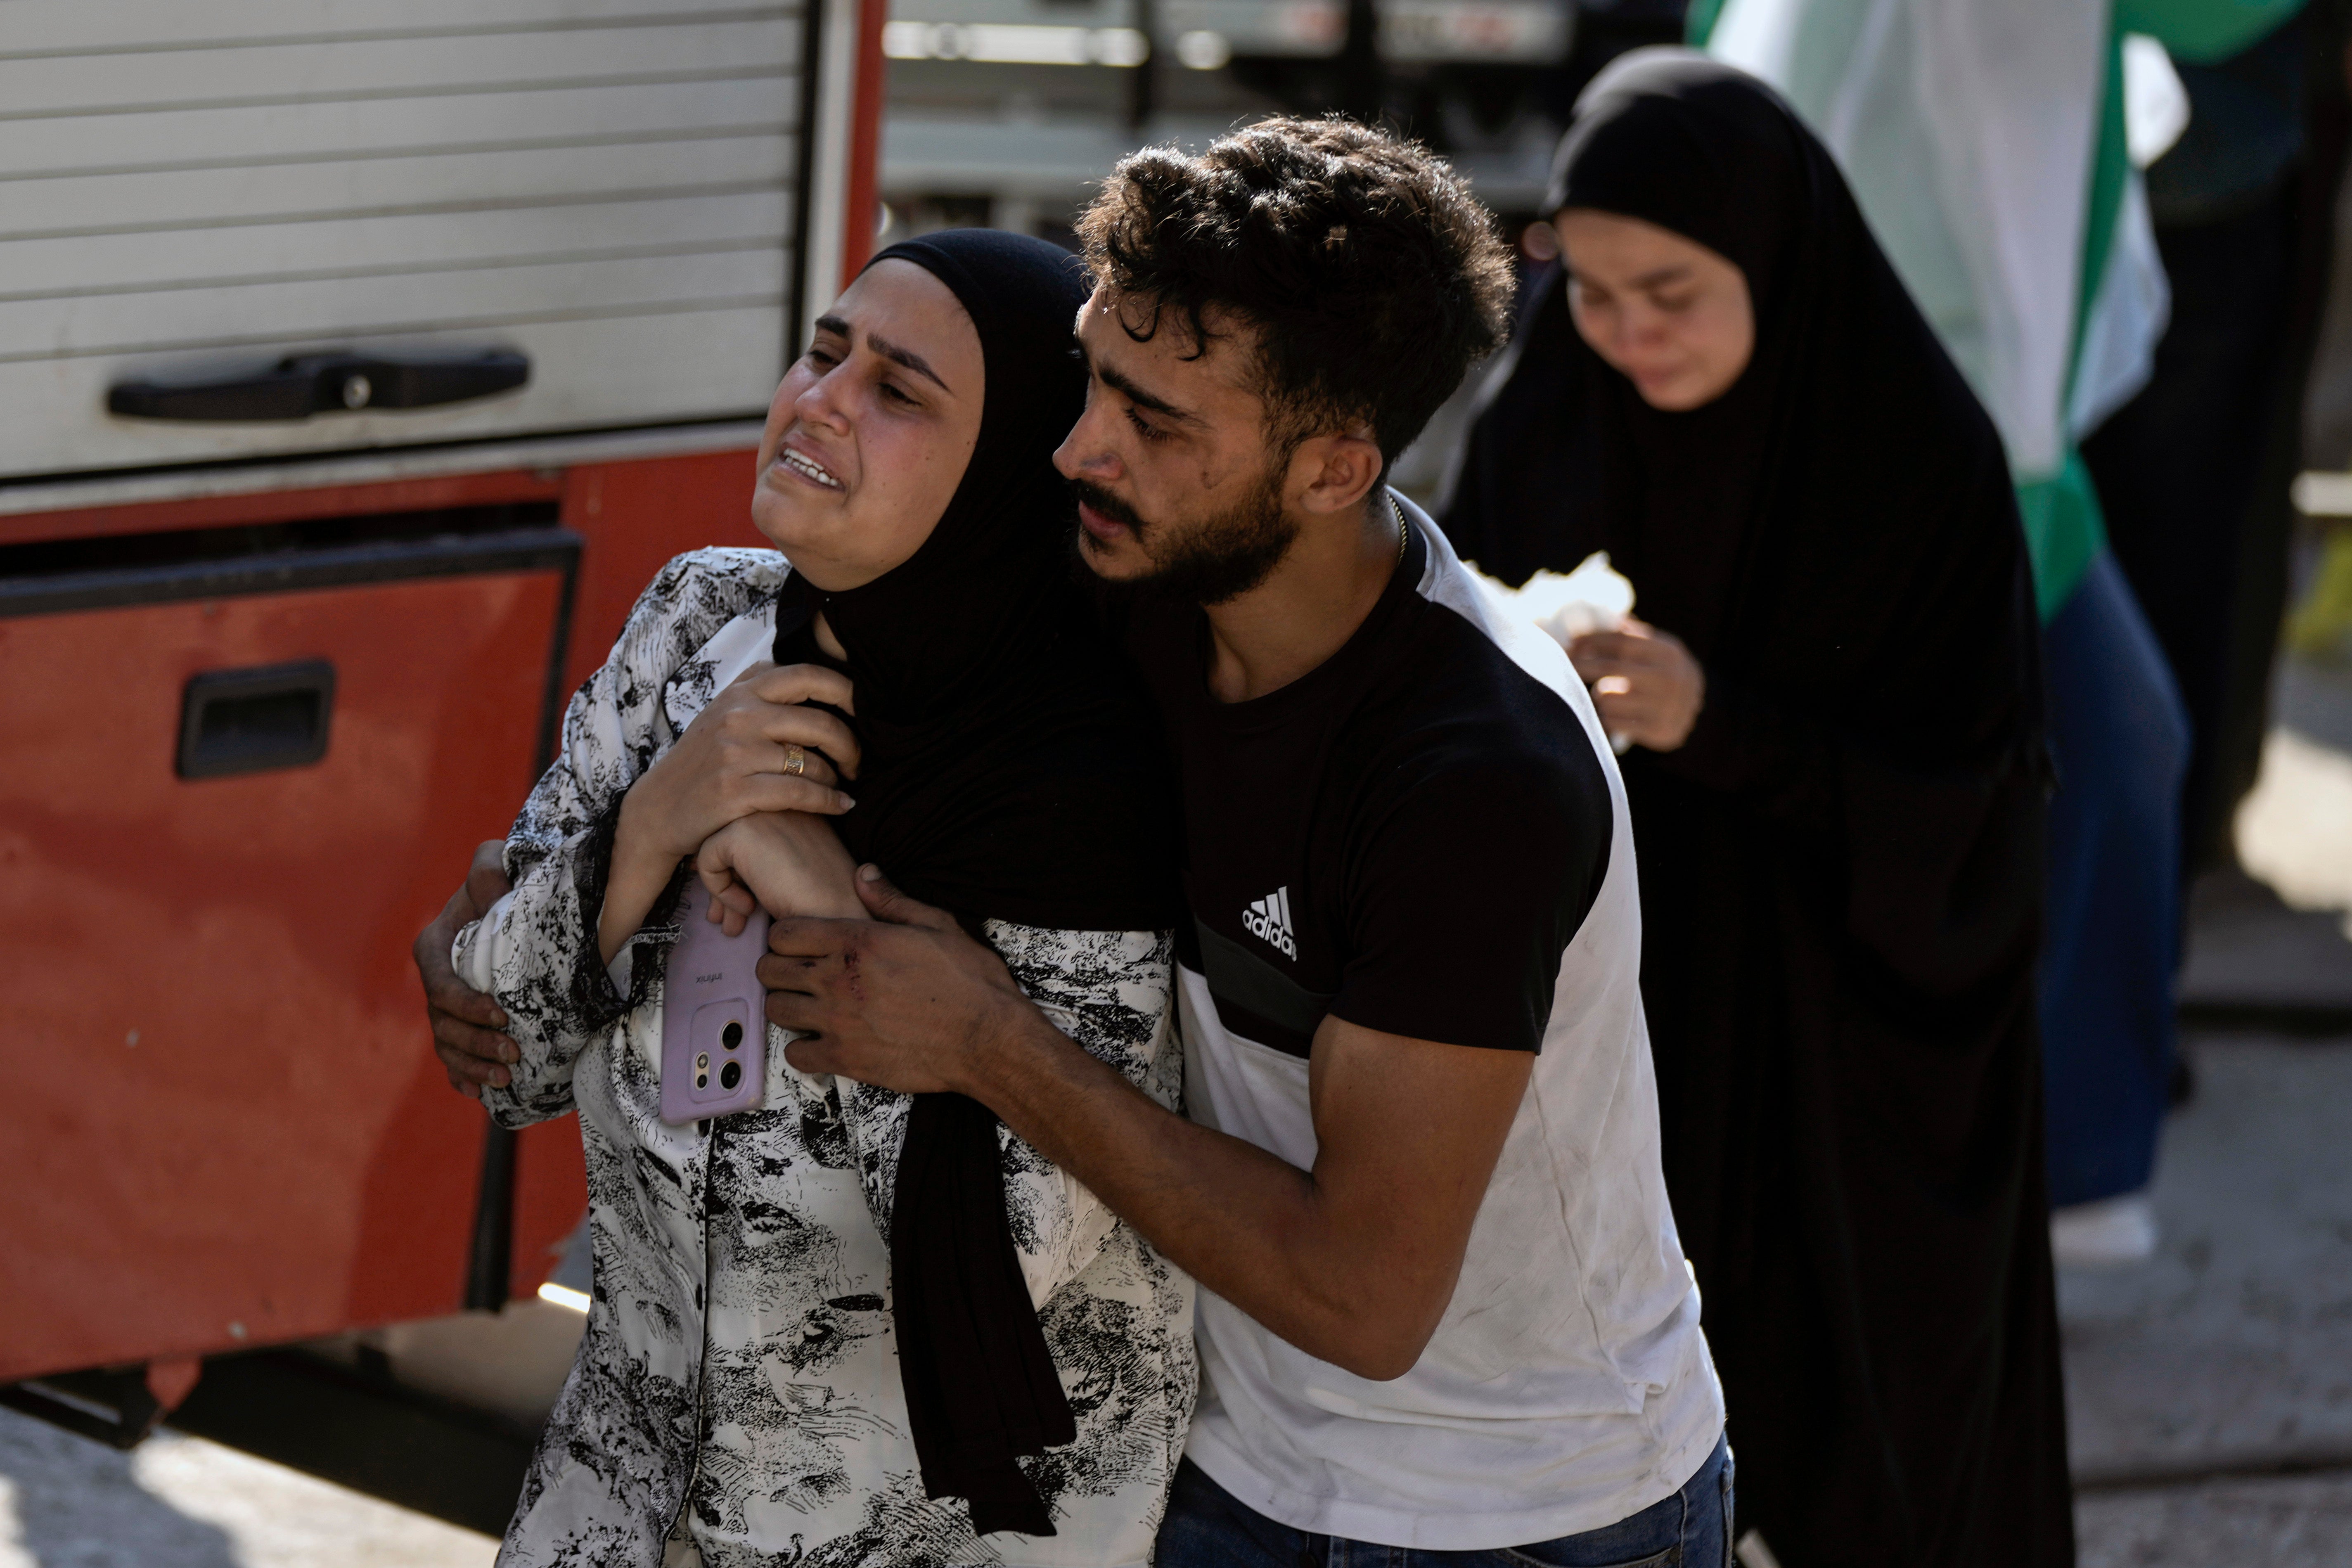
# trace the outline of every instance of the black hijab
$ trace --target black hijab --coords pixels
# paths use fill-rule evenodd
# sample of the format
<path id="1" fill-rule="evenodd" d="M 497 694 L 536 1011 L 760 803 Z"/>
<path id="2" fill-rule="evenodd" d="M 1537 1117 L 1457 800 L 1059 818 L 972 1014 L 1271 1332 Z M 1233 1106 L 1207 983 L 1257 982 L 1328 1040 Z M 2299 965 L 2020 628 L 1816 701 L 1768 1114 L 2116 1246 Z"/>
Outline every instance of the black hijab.
<path id="1" fill-rule="evenodd" d="M 1077 260 L 1043 240 L 970 229 L 896 243 L 873 259 L 912 261 L 946 283 L 975 324 L 984 356 L 985 400 L 975 452 L 939 524 L 911 558 L 867 584 L 831 595 L 793 574 L 778 607 L 777 661 L 832 663 L 852 677 L 863 757 L 853 810 L 835 824 L 853 856 L 879 864 L 909 894 L 950 910 L 976 935 L 988 918 L 1062 930 L 1166 929 L 1181 908 L 1172 851 L 1174 809 L 1149 705 L 1074 574 L 1074 501 L 1049 459 L 1081 412 L 1085 376 L 1071 344 L 1075 317 L 1088 290 Z M 1013 1460 L 1076 1439 L 1076 1426 L 1029 1299 L 1005 1211 L 996 1117 L 962 1095 L 916 1096 L 899 1163 L 890 1227 L 894 1312 L 910 1428 L 929 1496 L 968 1498 L 976 1531 L 1055 1534 L 1045 1502 Z M 811 624 L 820 609 L 848 657 L 835 662 L 817 650 Z"/>
<path id="2" fill-rule="evenodd" d="M 904 890 L 972 922 L 990 918 L 1055 929 L 1135 930 L 1171 926 L 1181 905 L 1172 869 L 1173 810 L 1148 700 L 1108 639 L 1074 566 L 1075 502 L 1050 459 L 1083 409 L 1085 381 L 1071 333 L 1087 289 L 1078 260 L 1043 240 L 995 231 L 958 229 L 891 245 L 870 261 L 908 261 L 937 276 L 959 299 L 979 331 L 986 377 L 981 430 L 966 471 L 934 531 L 908 561 L 856 589 L 827 594 L 794 574 L 780 604 L 778 647 L 802 659 L 818 657 L 806 629 L 819 610 L 848 656 L 864 764 L 851 787 L 858 805 L 835 824 L 854 856 L 880 864 Z"/>
<path id="3" fill-rule="evenodd" d="M 1785 1561 L 2050 1567 L 2072 1563 L 2069 1491 L 2046 1223 L 2033 975 L 2042 868 L 2038 643 L 2021 534 L 2001 442 L 1881 252 L 1829 154 L 1771 90 L 1738 71 L 1680 50 L 1643 50 L 1616 61 L 1588 88 L 1561 145 L 1548 208 L 1596 209 L 1657 224 L 1719 253 L 1745 273 L 1757 322 L 1751 362 L 1721 398 L 1688 413 L 1654 410 L 1576 333 L 1559 269 L 1534 279 L 1518 338 L 1491 380 L 1443 516 L 1459 552 L 1511 582 L 1605 548 L 1633 583 L 1642 618 L 1685 639 L 1706 668 L 1705 704 L 1681 748 L 1623 758 L 1642 890 L 1643 1001 L 1657 1077 L 1664 1175 L 1680 1237 L 1694 1265 L 1740 1461 L 1740 1511 Z"/>

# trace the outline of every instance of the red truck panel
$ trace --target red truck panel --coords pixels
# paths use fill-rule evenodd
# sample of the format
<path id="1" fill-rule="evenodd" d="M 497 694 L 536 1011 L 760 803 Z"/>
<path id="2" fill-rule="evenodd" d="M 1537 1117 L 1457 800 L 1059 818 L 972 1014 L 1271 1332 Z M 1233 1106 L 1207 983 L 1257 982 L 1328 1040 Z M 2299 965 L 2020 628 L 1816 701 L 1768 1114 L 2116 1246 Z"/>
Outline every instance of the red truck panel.
<path id="1" fill-rule="evenodd" d="M 586 540 L 579 567 L 562 689 L 567 697 L 604 660 L 637 596 L 664 563 L 684 551 L 709 545 L 770 547 L 749 521 L 755 453 L 745 449 L 677 458 L 574 467 L 563 476 L 562 522 Z M 587 1205 L 577 1120 L 568 1118 L 523 1130 L 517 1151 L 510 1291 L 526 1298 L 547 1278 Z M 444 872 L 443 899 L 463 870 L 462 862 L 453 862 Z"/>
<path id="2" fill-rule="evenodd" d="M 473 842 L 501 831 L 529 778 L 562 575 L 539 573 L 434 579 L 0 620 L 0 722 L 12 759 L 0 774 L 0 950 L 10 954 L 0 1096 L 11 1126 L 12 1200 L 0 1207 L 0 1379 L 113 1361 L 220 1350 L 457 1308 L 478 1165 L 481 1112 L 451 1094 L 423 1043 L 408 940 L 442 900 Z M 328 753 L 315 765 L 211 780 L 173 775 L 183 684 L 201 670 L 330 658 L 339 676 Z"/>
<path id="3" fill-rule="evenodd" d="M 604 659 L 639 595 L 666 563 L 685 551 L 713 545 L 773 548 L 751 525 L 750 510 L 756 453 L 746 449 L 658 460 L 583 466 L 569 470 L 562 500 L 562 522 L 585 538 L 564 685 L 567 695 Z"/>
<path id="4" fill-rule="evenodd" d="M 408 944 L 457 880 L 476 842 L 503 834 L 530 781 L 563 578 L 540 569 L 0 618 L 0 732 L 10 737 L 0 784 L 0 1107 L 12 1196 L 0 1209 L 0 1382 L 71 1368 L 217 1352 L 458 1310 L 482 1163 L 482 1113 L 449 1089 L 426 1039 Z M 639 591 L 667 559 L 698 544 L 761 544 L 747 518 L 752 458 L 741 451 L 0 519 L 0 543 L 550 499 L 582 542 L 561 680 L 565 696 L 603 658 Z M 330 659 L 338 679 L 328 753 L 310 766 L 201 780 L 174 776 L 183 687 L 197 672 Z M 520 1133 L 515 1159 L 509 1289 L 526 1296 L 544 1279 L 586 1206 L 576 1121 L 567 1118 Z"/>

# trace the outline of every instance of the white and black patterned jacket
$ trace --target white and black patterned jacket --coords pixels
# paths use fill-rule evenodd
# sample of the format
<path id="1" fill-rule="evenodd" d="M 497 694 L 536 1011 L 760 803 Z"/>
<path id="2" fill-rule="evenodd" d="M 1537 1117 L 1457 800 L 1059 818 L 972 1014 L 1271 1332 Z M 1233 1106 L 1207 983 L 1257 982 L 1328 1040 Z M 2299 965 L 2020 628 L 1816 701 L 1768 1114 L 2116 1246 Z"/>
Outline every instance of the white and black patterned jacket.
<path id="1" fill-rule="evenodd" d="M 596 927 L 621 797 L 721 688 L 772 646 L 775 595 L 789 568 L 772 552 L 709 549 L 673 560 L 639 600 L 608 660 L 571 701 L 558 758 L 530 795 L 508 844 L 512 894 L 457 942 L 458 971 L 496 993 L 521 1053 L 509 1087 L 486 1095 L 500 1123 L 515 1127 L 579 1110 L 586 1154 L 595 1279 L 586 1335 L 528 1476 L 500 1563 L 604 1568 L 691 1561 L 733 1565 L 1145 1564 L 1195 1397 L 1191 1282 L 1076 1182 L 1003 1133 L 1006 1197 L 1021 1261 L 1078 1425 L 1078 1441 L 1024 1465 L 1055 1513 L 1056 1536 L 973 1535 L 964 1502 L 926 1499 L 907 1425 L 892 1328 L 886 1233 L 908 1099 L 846 1080 L 801 1075 L 784 1061 L 785 1033 L 771 1028 L 763 1108 L 696 1125 L 668 1126 L 658 1118 L 660 977 L 667 949 L 654 921 L 610 973 L 598 959 Z M 1172 1107 L 1181 1078 L 1171 1005 L 1171 950 L 1168 933 L 1059 931 L 991 921 L 985 931 L 1025 992 L 1081 1046 Z"/>

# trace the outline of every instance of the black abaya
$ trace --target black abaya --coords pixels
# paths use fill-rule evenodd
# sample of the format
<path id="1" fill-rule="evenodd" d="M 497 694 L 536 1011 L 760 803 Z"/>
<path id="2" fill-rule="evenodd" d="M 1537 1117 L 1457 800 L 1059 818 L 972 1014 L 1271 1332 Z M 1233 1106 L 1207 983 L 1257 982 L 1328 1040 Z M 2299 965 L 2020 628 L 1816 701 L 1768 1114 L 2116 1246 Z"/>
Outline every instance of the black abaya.
<path id="1" fill-rule="evenodd" d="M 2039 923 L 2042 762 L 2037 645 L 2024 548 L 2000 439 L 1879 251 L 1828 154 L 1768 88 L 1683 51 L 1642 51 L 1594 81 L 1562 145 L 1551 205 L 1603 209 L 1673 229 L 1732 259 L 1747 276 L 1758 320 L 1754 356 L 1730 392 L 1690 414 L 1653 410 L 1577 336 L 1558 272 L 1538 279 L 1513 355 L 1496 372 L 1444 513 L 1460 552 L 1510 582 L 1606 548 L 1635 585 L 1643 618 L 1681 637 L 1706 668 L 1706 705 L 1682 748 L 1625 757 L 1644 912 L 1643 993 L 1659 1077 L 1666 1178 L 1727 1395 L 1742 1530 L 1758 1527 L 1785 1566 L 2069 1564 L 2074 1548 L 2044 1193 L 2033 966 Z"/>

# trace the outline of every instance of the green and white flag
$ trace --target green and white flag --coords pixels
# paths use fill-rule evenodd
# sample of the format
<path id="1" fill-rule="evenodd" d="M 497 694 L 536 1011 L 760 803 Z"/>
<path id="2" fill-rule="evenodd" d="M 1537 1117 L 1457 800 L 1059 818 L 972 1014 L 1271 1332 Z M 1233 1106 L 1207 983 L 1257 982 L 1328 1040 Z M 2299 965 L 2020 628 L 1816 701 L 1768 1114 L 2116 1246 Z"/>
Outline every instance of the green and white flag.
<path id="1" fill-rule="evenodd" d="M 1882 246 L 2000 430 L 2019 489 L 2043 617 L 2063 604 L 2105 542 L 2095 500 L 2075 444 L 2146 384 L 2169 301 L 2138 170 L 2180 133 L 2188 109 L 2165 47 L 2206 59 L 2240 48 L 2294 12 L 2302 0 L 1696 0 L 1690 21 L 1694 43 L 1777 86 L 1837 158 Z"/>

